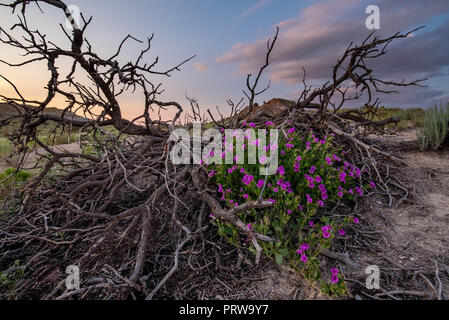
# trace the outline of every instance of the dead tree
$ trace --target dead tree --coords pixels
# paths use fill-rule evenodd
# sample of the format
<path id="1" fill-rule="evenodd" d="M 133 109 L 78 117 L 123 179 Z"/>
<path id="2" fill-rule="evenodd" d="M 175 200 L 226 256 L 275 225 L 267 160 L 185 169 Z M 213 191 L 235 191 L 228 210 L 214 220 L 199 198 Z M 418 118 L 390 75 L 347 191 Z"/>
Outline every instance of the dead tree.
<path id="1" fill-rule="evenodd" d="M 3 6 L 20 11 L 19 22 L 12 27 L 25 35 L 19 39 L 0 27 L 0 42 L 22 50 L 28 59 L 22 62 L 0 61 L 10 66 L 21 67 L 39 61 L 46 63 L 50 72 L 44 101 L 27 100 L 12 82 L 3 77 L 14 89 L 19 97 L 0 96 L 3 100 L 16 108 L 17 113 L 1 121 L 0 126 L 19 120 L 19 129 L 11 136 L 19 151 L 25 152 L 27 144 L 33 141 L 47 151 L 45 168 L 35 181 L 26 188 L 14 213 L 0 223 L 0 250 L 9 254 L 0 256 L 0 266 L 11 266 L 7 272 L 15 272 L 14 260 L 25 261 L 26 272 L 17 285 L 16 298 L 66 299 L 72 297 L 106 299 L 153 299 L 173 280 L 172 287 L 179 283 L 175 271 L 181 271 L 189 276 L 201 272 L 207 278 L 222 267 L 223 256 L 219 251 L 227 247 L 217 238 L 216 231 L 204 219 L 210 214 L 236 226 L 241 233 L 250 240 L 257 252 L 256 263 L 260 257 L 260 242 L 274 240 L 247 229 L 236 213 L 250 209 L 270 207 L 271 203 L 262 200 L 246 203 L 228 210 L 216 199 L 206 171 L 202 166 L 175 166 L 170 162 L 167 138 L 183 112 L 179 103 L 160 101 L 161 85 L 155 85 L 149 77 L 158 75 L 169 76 L 192 58 L 187 59 L 169 70 L 156 71 L 157 58 L 151 63 L 143 63 L 143 57 L 150 49 L 153 36 L 147 39 L 147 47 L 141 51 L 136 61 L 120 65 L 116 59 L 127 41 L 139 41 L 130 35 L 123 39 L 114 55 L 105 58 L 94 52 L 84 34 L 91 20 L 82 18 L 84 26 L 75 26 L 72 35 L 67 34 L 69 50 L 56 46 L 37 30 L 29 30 L 26 17 L 26 7 L 32 4 L 44 4 L 60 8 L 65 15 L 67 6 L 60 0 L 18 0 Z M 385 85 L 418 85 L 420 81 L 401 83 L 378 80 L 364 62 L 386 53 L 385 48 L 393 40 L 406 37 L 408 33 L 384 39 L 369 36 L 360 46 L 350 46 L 336 65 L 330 82 L 315 90 L 306 85 L 303 93 L 296 103 L 274 121 L 280 129 L 289 121 L 291 125 L 306 129 L 314 127 L 324 135 L 330 130 L 341 136 L 343 143 L 366 148 L 368 154 L 373 151 L 383 155 L 389 154 L 358 139 L 349 129 L 354 123 L 375 128 L 381 124 L 369 119 L 372 109 L 361 108 L 356 112 L 338 113 L 345 102 L 362 96 L 346 97 L 346 82 L 350 81 L 363 92 L 368 92 L 368 106 L 372 98 L 373 91 L 386 92 Z M 120 141 L 114 136 L 93 141 L 101 151 L 98 156 L 56 152 L 39 139 L 37 127 L 51 120 L 63 126 L 91 127 L 93 131 L 107 137 L 108 133 L 101 128 L 112 124 L 120 133 L 143 137 Z M 278 29 L 273 40 L 268 40 L 266 60 L 252 84 L 250 74 L 247 78 L 248 109 L 243 110 L 243 100 L 236 104 L 229 100 L 232 115 L 217 121 L 209 114 L 218 127 L 236 128 L 242 125 L 241 120 L 252 116 L 255 97 L 269 88 L 258 89 L 261 76 L 266 69 L 278 34 Z M 127 91 L 143 91 L 143 113 L 131 121 L 123 119 L 123 108 L 116 98 Z M 68 265 L 83 265 L 83 279 L 80 290 L 66 291 L 62 286 L 63 268 Z M 56 117 L 44 112 L 57 94 L 64 96 L 68 102 L 62 116 Z M 168 122 L 151 118 L 151 110 L 156 114 L 168 107 L 177 108 L 177 114 Z M 192 112 L 187 121 L 205 121 L 196 99 L 189 98 Z M 61 76 L 56 67 L 56 60 L 66 57 L 72 61 L 70 74 Z M 243 259 L 248 266 L 253 264 L 239 251 L 231 259 L 232 270 L 240 269 Z M 89 74 L 90 86 L 84 85 L 75 79 L 75 71 L 80 68 Z M 59 169 L 49 181 L 43 179 L 55 165 Z M 191 285 L 179 297 L 185 297 L 195 286 Z M 73 116 L 78 113 L 85 115 L 84 119 Z M 258 124 L 265 119 L 252 119 Z M 334 102 L 339 94 L 341 103 Z"/>

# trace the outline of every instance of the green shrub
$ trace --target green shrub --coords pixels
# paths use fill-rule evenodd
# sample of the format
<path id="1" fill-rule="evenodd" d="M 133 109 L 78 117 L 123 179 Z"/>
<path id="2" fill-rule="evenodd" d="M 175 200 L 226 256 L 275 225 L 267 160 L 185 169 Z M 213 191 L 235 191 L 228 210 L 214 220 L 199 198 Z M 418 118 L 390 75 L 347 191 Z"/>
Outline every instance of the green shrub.
<path id="1" fill-rule="evenodd" d="M 0 137 L 0 157 L 2 157 L 6 155 L 10 154 L 11 150 L 11 145 L 10 141 L 6 138 L 2 137 Z"/>
<path id="2" fill-rule="evenodd" d="M 430 148 L 434 150 L 438 150 L 442 145 L 445 141 L 448 135 L 449 121 L 449 101 L 445 104 L 435 105 L 431 108 L 425 111 L 420 128 L 420 131 L 418 136 L 418 140 L 421 150 L 424 150 Z"/>
<path id="3" fill-rule="evenodd" d="M 336 268 L 322 272 L 319 253 L 322 248 L 330 248 L 333 239 L 346 237 L 345 225 L 352 223 L 358 223 L 358 219 L 339 212 L 333 215 L 330 210 L 326 210 L 326 206 L 334 207 L 336 203 L 362 195 L 368 189 L 374 188 L 376 184 L 361 185 L 362 171 L 343 159 L 345 152 L 332 146 L 332 137 L 318 137 L 312 132 L 304 138 L 292 128 L 287 131 L 289 136 L 280 135 L 278 146 L 268 146 L 276 152 L 280 150 L 278 170 L 276 174 L 267 177 L 263 198 L 274 203 L 273 207 L 263 210 L 252 209 L 238 214 L 239 219 L 252 231 L 276 240 L 272 242 L 260 242 L 263 252 L 279 264 L 287 264 L 294 269 L 302 272 L 307 278 L 321 282 L 323 292 L 339 295 L 345 292 L 345 283 L 338 278 L 338 272 Z M 266 177 L 259 175 L 259 165 L 238 165 L 224 164 L 209 166 L 209 175 L 218 187 L 217 194 L 225 207 L 231 208 L 248 201 L 258 200 Z M 251 251 L 256 252 L 250 240 L 245 238 L 233 224 L 212 217 L 220 235 L 234 245 L 239 247 L 248 246 Z M 253 143 L 255 139 L 246 135 L 247 143 Z"/>

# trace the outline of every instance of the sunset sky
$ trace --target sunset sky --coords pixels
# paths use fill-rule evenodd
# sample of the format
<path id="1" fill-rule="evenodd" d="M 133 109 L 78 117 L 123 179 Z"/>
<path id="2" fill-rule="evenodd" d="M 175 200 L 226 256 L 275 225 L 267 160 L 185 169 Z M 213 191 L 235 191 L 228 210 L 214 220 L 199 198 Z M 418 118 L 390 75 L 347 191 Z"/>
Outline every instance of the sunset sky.
<path id="1" fill-rule="evenodd" d="M 185 93 L 196 98 L 204 108 L 222 107 L 226 111 L 226 99 L 238 100 L 243 97 L 246 73 L 256 73 L 264 57 L 267 39 L 274 34 L 275 26 L 280 26 L 279 41 L 273 52 L 271 65 L 266 75 L 273 83 L 269 91 L 258 99 L 259 103 L 275 96 L 295 100 L 300 89 L 301 67 L 306 68 L 310 84 L 319 84 L 329 80 L 332 67 L 350 42 L 360 42 L 370 31 L 365 28 L 365 7 L 374 4 L 380 7 L 381 28 L 378 33 L 386 36 L 399 31 L 406 31 L 425 24 L 425 29 L 418 31 L 411 37 L 393 43 L 387 55 L 379 59 L 374 69 L 378 76 L 388 80 L 414 79 L 428 77 L 427 88 L 403 88 L 400 93 L 381 98 L 385 105 L 404 107 L 427 107 L 436 100 L 447 99 L 449 95 L 449 0 L 392 0 L 370 1 L 344 0 L 333 1 L 241 0 L 237 1 L 201 0 L 154 0 L 150 1 L 90 0 L 74 0 L 66 4 L 77 5 L 85 16 L 93 16 L 93 22 L 87 31 L 86 36 L 96 52 L 106 57 L 112 54 L 124 36 L 131 34 L 143 40 L 155 32 L 151 54 L 147 58 L 150 62 L 156 56 L 160 56 L 160 69 L 173 65 L 194 54 L 198 56 L 170 78 L 156 78 L 155 82 L 162 81 L 166 90 L 162 99 L 178 101 L 186 107 Z M 29 99 L 42 98 L 49 73 L 45 65 L 39 64 L 19 70 L 10 68 L 0 63 L 0 73 L 13 80 Z M 61 11 L 42 4 L 43 14 L 33 5 L 29 5 L 28 20 L 30 25 L 43 31 L 49 39 L 67 47 L 68 43 L 58 25 L 66 20 Z M 132 95 L 123 99 L 124 112 L 128 118 L 138 114 L 143 104 L 141 95 Z M 3 28 L 8 28 L 18 20 L 8 8 L 0 7 L 0 23 Z M 22 61 L 17 52 L 0 44 L 0 59 L 11 61 Z M 125 62 L 137 55 L 141 46 L 131 42 L 119 60 Z M 12 92 L 6 83 L 0 79 L 0 93 Z M 57 105 L 63 100 L 55 100 Z M 0 0 L 4 4 L 10 1 Z"/>

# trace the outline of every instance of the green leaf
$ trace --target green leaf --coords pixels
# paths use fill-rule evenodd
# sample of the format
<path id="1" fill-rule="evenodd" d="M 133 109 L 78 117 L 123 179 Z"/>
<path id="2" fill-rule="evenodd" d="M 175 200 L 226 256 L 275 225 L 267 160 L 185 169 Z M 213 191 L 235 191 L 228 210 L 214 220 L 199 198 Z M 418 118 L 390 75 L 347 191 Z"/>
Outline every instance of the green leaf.
<path id="1" fill-rule="evenodd" d="M 283 256 L 277 253 L 275 255 L 275 259 L 277 263 L 279 266 L 282 265 L 283 261 Z"/>
<path id="2" fill-rule="evenodd" d="M 288 248 L 282 248 L 278 250 L 278 254 L 285 257 L 286 256 L 288 255 Z"/>

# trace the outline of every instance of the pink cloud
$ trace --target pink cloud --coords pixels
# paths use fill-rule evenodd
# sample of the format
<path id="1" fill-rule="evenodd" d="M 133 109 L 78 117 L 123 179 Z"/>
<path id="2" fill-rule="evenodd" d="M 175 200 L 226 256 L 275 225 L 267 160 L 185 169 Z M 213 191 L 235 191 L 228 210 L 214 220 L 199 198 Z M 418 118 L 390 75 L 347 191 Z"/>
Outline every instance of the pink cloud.
<path id="1" fill-rule="evenodd" d="M 202 62 L 196 62 L 198 63 L 194 63 L 194 66 L 196 70 L 201 71 L 207 71 L 209 70 L 209 66 L 206 63 Z"/>

